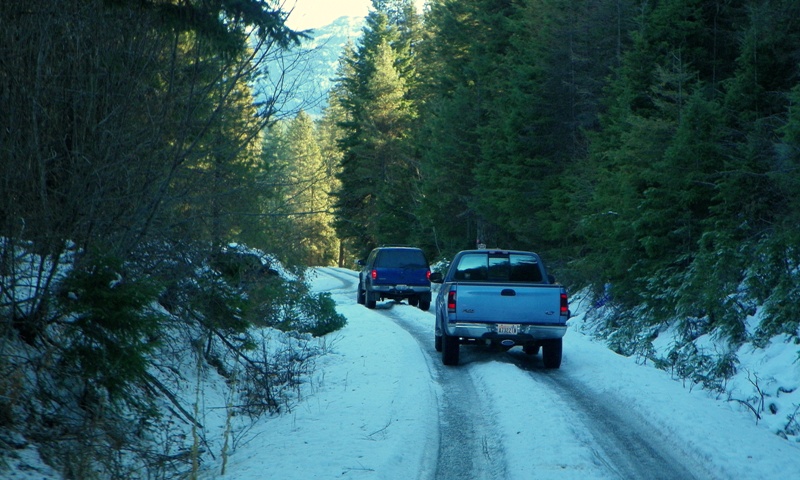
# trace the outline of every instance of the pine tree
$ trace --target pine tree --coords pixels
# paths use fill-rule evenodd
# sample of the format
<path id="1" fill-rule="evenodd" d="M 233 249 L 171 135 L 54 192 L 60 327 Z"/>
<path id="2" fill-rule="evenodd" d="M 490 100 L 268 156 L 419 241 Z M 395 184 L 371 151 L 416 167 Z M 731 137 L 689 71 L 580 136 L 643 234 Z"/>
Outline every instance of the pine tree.
<path id="1" fill-rule="evenodd" d="M 705 97 L 704 78 L 715 69 L 705 66 L 714 64 L 714 53 L 701 48 L 708 25 L 717 19 L 704 17 L 700 2 L 676 0 L 661 3 L 641 11 L 631 46 L 625 53 L 615 78 L 609 87 L 609 108 L 604 116 L 601 133 L 593 136 L 593 197 L 587 205 L 589 211 L 581 223 L 589 244 L 588 263 L 616 287 L 618 300 L 636 304 L 644 300 L 656 312 L 668 312 L 674 303 L 674 295 L 663 293 L 681 281 L 684 270 L 691 263 L 701 231 L 701 224 L 709 214 L 709 176 L 720 164 L 720 155 L 709 150 L 693 152 L 693 145 L 709 141 L 701 133 L 712 133 L 711 140 L 720 138 L 719 127 L 706 123 L 713 115 L 700 115 L 700 110 L 711 108 Z"/>
<path id="2" fill-rule="evenodd" d="M 767 2 L 747 2 L 747 13 L 741 49 L 735 63 L 735 73 L 725 83 L 725 105 L 729 112 L 736 112 L 728 118 L 732 133 L 729 142 L 734 146 L 718 182 L 718 207 L 714 210 L 718 229 L 726 232 L 736 248 L 758 259 L 747 271 L 747 284 L 756 302 L 763 304 L 766 319 L 758 332 L 759 342 L 779 332 L 797 336 L 800 317 L 791 306 L 800 296 L 792 265 L 796 264 L 798 257 L 795 246 L 798 236 L 796 202 L 789 198 L 788 189 L 795 187 L 796 114 L 792 103 L 797 100 L 796 90 L 798 71 L 797 57 L 800 52 L 800 27 L 795 20 L 800 13 L 800 5 L 790 1 Z"/>
<path id="3" fill-rule="evenodd" d="M 415 143 L 420 155 L 421 193 L 418 215 L 423 221 L 420 232 L 422 245 L 440 254 L 449 255 L 461 249 L 474 247 L 478 238 L 484 241 L 493 241 L 493 224 L 476 211 L 477 194 L 474 170 L 481 158 L 480 129 L 485 119 L 492 88 L 491 79 L 496 65 L 491 51 L 506 43 L 502 31 L 493 36 L 481 22 L 482 12 L 494 12 L 508 2 L 457 1 L 441 0 L 430 3 L 425 22 L 426 34 L 417 48 L 416 63 L 420 82 L 413 95 L 420 100 L 420 121 L 415 130 Z"/>
<path id="4" fill-rule="evenodd" d="M 331 191 L 334 172 L 324 160 L 317 138 L 316 126 L 308 114 L 300 112 L 294 119 L 279 123 L 273 127 L 266 139 L 265 150 L 270 153 L 266 160 L 269 173 L 267 183 L 272 190 L 267 210 L 269 216 L 270 248 L 280 259 L 291 265 L 331 265 L 338 257 L 338 246 L 331 224 Z"/>
<path id="5" fill-rule="evenodd" d="M 374 2 L 375 9 L 368 17 L 359 48 L 345 53 L 338 98 L 345 113 L 345 121 L 341 124 L 344 134 L 340 143 L 343 154 L 336 205 L 336 228 L 340 238 L 345 239 L 362 253 L 381 243 L 407 243 L 411 226 L 414 222 L 413 212 L 416 169 L 408 138 L 410 123 L 415 116 L 413 106 L 408 97 L 406 78 L 411 73 L 402 54 L 409 52 L 398 27 L 398 10 L 380 11 L 395 3 Z"/>

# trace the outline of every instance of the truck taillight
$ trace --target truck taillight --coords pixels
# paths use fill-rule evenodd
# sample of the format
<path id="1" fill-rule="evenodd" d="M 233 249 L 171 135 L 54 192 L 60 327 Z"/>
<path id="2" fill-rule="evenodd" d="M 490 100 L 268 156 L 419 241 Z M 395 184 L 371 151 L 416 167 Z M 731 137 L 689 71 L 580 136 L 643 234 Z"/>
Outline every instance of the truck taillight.
<path id="1" fill-rule="evenodd" d="M 563 316 L 569 316 L 569 312 L 567 294 L 565 293 L 561 293 L 560 298 L 560 315 Z"/>
<path id="2" fill-rule="evenodd" d="M 430 281 L 431 273 L 431 272 L 429 269 L 426 273 L 426 277 L 428 281 Z"/>
<path id="3" fill-rule="evenodd" d="M 378 275 L 378 273 L 376 269 L 372 269 L 370 273 L 371 277 L 373 280 L 377 279 Z"/>
<path id="4" fill-rule="evenodd" d="M 456 291 L 451 289 L 448 293 L 447 306 L 448 312 L 453 313 L 455 312 L 456 308 Z"/>

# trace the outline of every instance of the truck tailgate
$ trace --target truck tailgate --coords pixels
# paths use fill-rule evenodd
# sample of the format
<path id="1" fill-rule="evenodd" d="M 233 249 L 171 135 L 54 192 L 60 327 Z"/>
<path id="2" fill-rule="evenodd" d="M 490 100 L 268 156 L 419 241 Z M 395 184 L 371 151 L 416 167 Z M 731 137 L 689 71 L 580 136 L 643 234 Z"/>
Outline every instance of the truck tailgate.
<path id="1" fill-rule="evenodd" d="M 457 303 L 456 318 L 458 322 L 508 323 L 523 324 L 564 324 L 565 320 L 560 316 L 561 294 L 561 287 L 557 285 L 524 285 L 458 284 L 456 288 Z"/>
<path id="2" fill-rule="evenodd" d="M 427 268 L 412 269 L 394 268 L 377 268 L 377 278 L 373 279 L 373 284 L 389 284 L 394 285 L 398 284 L 415 285 L 428 285 L 427 272 Z"/>

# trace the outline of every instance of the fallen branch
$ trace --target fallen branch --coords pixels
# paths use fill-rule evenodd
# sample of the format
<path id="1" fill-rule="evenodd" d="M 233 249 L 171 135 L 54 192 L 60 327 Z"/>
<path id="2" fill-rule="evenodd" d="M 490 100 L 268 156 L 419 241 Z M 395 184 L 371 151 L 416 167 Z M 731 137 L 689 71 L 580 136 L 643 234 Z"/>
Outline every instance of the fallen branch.
<path id="1" fill-rule="evenodd" d="M 739 399 L 733 398 L 729 400 L 740 402 L 739 403 L 749 408 L 754 414 L 756 418 L 756 424 L 761 418 L 760 413 L 756 410 L 757 409 L 747 402 Z"/>

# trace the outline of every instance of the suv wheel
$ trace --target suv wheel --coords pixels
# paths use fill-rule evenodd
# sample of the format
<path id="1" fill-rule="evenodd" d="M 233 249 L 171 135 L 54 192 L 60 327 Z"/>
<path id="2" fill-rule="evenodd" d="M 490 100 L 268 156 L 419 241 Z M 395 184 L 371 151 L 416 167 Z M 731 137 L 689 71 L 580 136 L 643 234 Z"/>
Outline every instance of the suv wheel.
<path id="1" fill-rule="evenodd" d="M 370 292 L 366 291 L 365 294 L 365 305 L 368 309 L 372 309 L 376 308 L 376 300 L 374 296 L 375 295 Z"/>
<path id="2" fill-rule="evenodd" d="M 365 305 L 365 293 L 360 282 L 359 282 L 357 290 L 357 303 L 361 305 Z"/>

